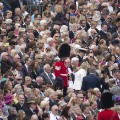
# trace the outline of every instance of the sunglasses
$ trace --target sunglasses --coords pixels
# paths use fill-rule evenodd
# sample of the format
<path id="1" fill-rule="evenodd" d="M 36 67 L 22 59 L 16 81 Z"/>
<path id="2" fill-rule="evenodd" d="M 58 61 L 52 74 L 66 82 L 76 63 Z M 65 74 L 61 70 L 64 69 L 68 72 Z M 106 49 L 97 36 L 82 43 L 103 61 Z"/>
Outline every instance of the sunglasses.
<path id="1" fill-rule="evenodd" d="M 22 78 L 16 80 L 18 80 L 18 81 L 22 80 Z"/>
<path id="2" fill-rule="evenodd" d="M 57 37 L 61 37 L 59 36 L 54 36 Z"/>
<path id="3" fill-rule="evenodd" d="M 93 64 L 93 66 L 97 67 L 97 65 Z"/>
<path id="4" fill-rule="evenodd" d="M 50 15 L 50 13 L 46 13 L 48 12 L 44 13 Z"/>
<path id="5" fill-rule="evenodd" d="M 80 98 L 84 99 L 84 97 L 77 97 Z"/>

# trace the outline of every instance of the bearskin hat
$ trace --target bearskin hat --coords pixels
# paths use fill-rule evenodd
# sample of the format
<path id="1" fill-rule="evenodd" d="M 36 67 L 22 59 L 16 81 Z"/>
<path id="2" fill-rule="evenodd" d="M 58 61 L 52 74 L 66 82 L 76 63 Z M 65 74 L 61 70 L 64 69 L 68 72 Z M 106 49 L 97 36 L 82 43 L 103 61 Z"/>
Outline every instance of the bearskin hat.
<path id="1" fill-rule="evenodd" d="M 69 57 L 70 55 L 70 49 L 71 51 L 70 45 L 69 45 L 66 43 L 65 43 L 61 45 L 59 49 L 59 54 L 58 55 L 60 58 L 65 57 Z"/>
<path id="2" fill-rule="evenodd" d="M 106 92 L 102 94 L 101 99 L 101 108 L 104 109 L 110 108 L 114 106 L 114 98 L 112 93 L 110 92 Z"/>

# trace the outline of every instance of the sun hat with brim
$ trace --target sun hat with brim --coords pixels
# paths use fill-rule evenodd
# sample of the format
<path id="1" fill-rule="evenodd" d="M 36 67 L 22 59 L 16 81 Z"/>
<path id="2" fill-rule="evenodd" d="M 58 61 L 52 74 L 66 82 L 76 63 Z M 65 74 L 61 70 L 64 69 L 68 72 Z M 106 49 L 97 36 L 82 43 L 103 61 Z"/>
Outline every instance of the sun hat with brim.
<path id="1" fill-rule="evenodd" d="M 14 31 L 10 31 L 8 34 L 7 40 L 8 39 L 9 40 L 13 38 L 16 38 Z"/>
<path id="2" fill-rule="evenodd" d="M 43 108 L 50 103 L 48 102 L 50 101 L 41 101 L 40 107 Z"/>
<path id="3" fill-rule="evenodd" d="M 13 98 L 12 94 L 6 94 L 8 95 L 4 96 L 4 100 L 6 104 L 7 104 L 13 101 L 14 98 Z"/>
<path id="4" fill-rule="evenodd" d="M 28 99 L 27 104 L 33 104 L 31 103 L 35 104 L 37 102 L 34 100 L 29 100 Z"/>
<path id="5" fill-rule="evenodd" d="M 63 101 L 61 101 L 58 103 L 61 107 L 67 105 L 67 103 Z"/>

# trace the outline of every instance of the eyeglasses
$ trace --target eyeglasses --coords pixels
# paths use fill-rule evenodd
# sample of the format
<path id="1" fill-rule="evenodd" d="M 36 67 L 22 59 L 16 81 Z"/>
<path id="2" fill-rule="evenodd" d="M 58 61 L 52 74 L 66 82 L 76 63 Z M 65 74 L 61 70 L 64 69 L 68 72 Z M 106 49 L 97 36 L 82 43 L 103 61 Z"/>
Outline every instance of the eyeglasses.
<path id="1" fill-rule="evenodd" d="M 83 97 L 77 97 L 83 99 L 85 98 Z"/>
<path id="2" fill-rule="evenodd" d="M 21 67 L 23 66 L 19 66 L 17 67 Z"/>
<path id="3" fill-rule="evenodd" d="M 87 19 L 91 19 L 93 18 L 89 18 Z"/>
<path id="4" fill-rule="evenodd" d="M 41 58 L 36 58 L 39 59 L 43 59 Z"/>
<path id="5" fill-rule="evenodd" d="M 33 30 L 32 27 L 31 29 L 27 29 L 29 30 Z"/>
<path id="6" fill-rule="evenodd" d="M 55 109 L 55 111 L 58 111 L 58 109 Z"/>
<path id="7" fill-rule="evenodd" d="M 15 21 L 19 21 L 21 20 L 17 20 Z"/>
<path id="8" fill-rule="evenodd" d="M 16 80 L 18 80 L 18 81 L 22 80 L 22 78 Z"/>
<path id="9" fill-rule="evenodd" d="M 93 58 L 93 56 L 90 56 L 90 58 Z"/>
<path id="10" fill-rule="evenodd" d="M 94 63 L 93 66 L 97 67 L 96 63 L 95 65 Z"/>
<path id="11" fill-rule="evenodd" d="M 61 37 L 59 36 L 54 36 L 57 37 Z"/>
<path id="12" fill-rule="evenodd" d="M 44 13 L 50 15 L 50 13 L 46 13 L 48 12 Z"/>

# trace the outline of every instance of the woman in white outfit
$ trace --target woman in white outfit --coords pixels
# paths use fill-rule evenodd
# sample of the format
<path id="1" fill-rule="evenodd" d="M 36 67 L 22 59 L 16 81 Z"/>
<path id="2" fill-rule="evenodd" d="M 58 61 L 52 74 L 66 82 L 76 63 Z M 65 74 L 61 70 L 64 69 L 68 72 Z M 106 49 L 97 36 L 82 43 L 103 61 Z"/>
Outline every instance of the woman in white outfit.
<path id="1" fill-rule="evenodd" d="M 81 90 L 81 89 L 83 78 L 84 77 L 87 75 L 87 70 L 89 67 L 89 63 L 86 61 L 82 63 L 79 70 L 76 72 L 75 73 L 75 79 L 73 88 L 77 91 Z"/>

